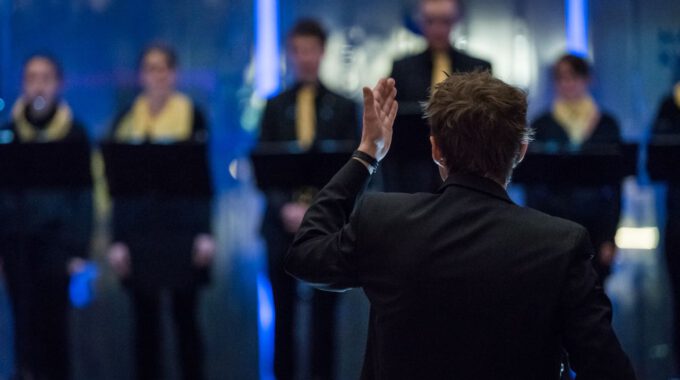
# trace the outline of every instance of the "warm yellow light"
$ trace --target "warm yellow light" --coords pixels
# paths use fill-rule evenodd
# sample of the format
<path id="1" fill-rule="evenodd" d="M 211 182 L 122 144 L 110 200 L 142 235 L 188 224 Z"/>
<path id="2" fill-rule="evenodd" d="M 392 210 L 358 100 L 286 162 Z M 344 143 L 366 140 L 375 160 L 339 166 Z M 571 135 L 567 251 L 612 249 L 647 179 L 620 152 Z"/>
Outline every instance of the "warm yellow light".
<path id="1" fill-rule="evenodd" d="M 659 240 L 659 230 L 655 227 L 641 227 L 637 228 L 627 227 L 622 227 L 617 230 L 615 238 L 616 245 L 622 249 L 640 249 L 651 250 L 657 248 Z"/>

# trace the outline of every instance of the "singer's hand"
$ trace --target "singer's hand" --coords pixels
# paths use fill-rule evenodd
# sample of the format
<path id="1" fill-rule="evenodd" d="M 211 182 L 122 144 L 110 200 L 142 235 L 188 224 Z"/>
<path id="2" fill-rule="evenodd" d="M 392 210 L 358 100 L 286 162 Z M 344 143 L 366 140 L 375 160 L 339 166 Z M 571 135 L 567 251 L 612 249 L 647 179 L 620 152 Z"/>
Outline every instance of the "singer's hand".
<path id="1" fill-rule="evenodd" d="M 603 243 L 602 243 L 599 249 L 598 260 L 603 266 L 608 267 L 612 265 L 616 256 L 616 250 L 617 248 L 614 242 L 608 241 Z"/>
<path id="2" fill-rule="evenodd" d="M 287 202 L 281 209 L 280 215 L 283 226 L 286 231 L 291 234 L 296 234 L 301 224 L 305 214 L 310 205 L 302 202 Z"/>
<path id="3" fill-rule="evenodd" d="M 214 260 L 216 253 L 216 244 L 214 239 L 211 235 L 207 234 L 200 234 L 195 237 L 193 249 L 193 263 L 196 267 L 201 268 L 211 265 Z"/>
<path id="4" fill-rule="evenodd" d="M 67 265 L 67 272 L 69 275 L 73 275 L 82 272 L 85 268 L 87 261 L 81 258 L 77 257 L 70 259 Z"/>
<path id="5" fill-rule="evenodd" d="M 128 246 L 124 243 L 120 242 L 115 242 L 117 243 L 112 244 L 107 253 L 108 260 L 115 274 L 122 278 L 126 277 L 130 274 L 131 268 L 130 258 L 130 254 Z"/>
<path id="6" fill-rule="evenodd" d="M 390 78 L 388 79 L 380 79 L 376 85 L 372 90 L 367 87 L 363 88 L 364 103 L 362 136 L 359 150 L 370 155 L 379 161 L 383 159 L 389 150 L 391 144 L 394 120 L 395 120 L 398 108 L 398 104 L 395 98 L 397 93 L 395 80 Z"/>

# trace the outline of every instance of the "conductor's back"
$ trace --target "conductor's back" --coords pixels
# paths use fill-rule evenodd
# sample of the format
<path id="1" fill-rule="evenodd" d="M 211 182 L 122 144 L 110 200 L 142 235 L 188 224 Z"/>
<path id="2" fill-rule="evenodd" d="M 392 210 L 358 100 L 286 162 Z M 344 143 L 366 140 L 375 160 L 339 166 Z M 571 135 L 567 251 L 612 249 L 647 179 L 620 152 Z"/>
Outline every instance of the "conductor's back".
<path id="1" fill-rule="evenodd" d="M 634 372 L 611 327 L 611 306 L 598 281 L 590 260 L 593 252 L 585 229 L 574 223 L 515 205 L 504 190 L 514 166 L 522 159 L 531 133 L 526 124 L 526 94 L 484 73 L 455 74 L 435 88 L 426 110 L 432 128 L 433 158 L 439 165 L 445 183 L 435 194 L 369 194 L 359 197 L 375 166 L 389 148 L 393 103 L 392 81 L 381 81 L 373 92 L 366 92 L 364 132 L 359 150 L 322 191 L 309 210 L 285 263 L 290 273 L 323 288 L 339 290 L 362 286 L 371 303 L 371 316 L 363 379 L 559 379 L 565 351 L 579 379 L 635 379 Z"/>

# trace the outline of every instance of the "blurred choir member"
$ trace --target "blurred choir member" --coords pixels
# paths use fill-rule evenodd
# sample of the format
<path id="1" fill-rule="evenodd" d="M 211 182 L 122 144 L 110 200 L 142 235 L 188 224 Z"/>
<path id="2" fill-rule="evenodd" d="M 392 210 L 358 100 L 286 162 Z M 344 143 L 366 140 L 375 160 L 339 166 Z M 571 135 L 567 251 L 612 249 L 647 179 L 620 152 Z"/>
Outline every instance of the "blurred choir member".
<path id="1" fill-rule="evenodd" d="M 609 114 L 601 110 L 589 92 L 591 71 L 588 63 L 585 59 L 568 54 L 559 58 L 555 64 L 552 72 L 556 93 L 551 109 L 540 116 L 531 124 L 535 132 L 535 143 L 556 152 L 581 152 L 587 150 L 594 151 L 603 146 L 618 146 L 621 142 L 619 127 L 617 121 Z M 619 185 L 589 186 L 576 186 L 533 185 L 527 188 L 527 206 L 540 210 L 549 214 L 574 221 L 587 228 L 596 253 L 593 263 L 602 279 L 608 277 L 616 250 L 614 239 L 620 215 L 621 190 Z"/>
<path id="2" fill-rule="evenodd" d="M 82 269 L 88 254 L 92 224 L 92 196 L 90 188 L 54 188 L 32 189 L 0 192 L 0 270 L 4 271 L 13 312 L 14 327 L 15 369 L 17 379 L 69 379 L 68 274 L 74 274 Z M 38 54 L 29 58 L 24 65 L 22 94 L 12 110 L 12 121 L 0 129 L 2 143 L 17 144 L 73 144 L 89 151 L 89 142 L 83 126 L 76 120 L 70 107 L 61 97 L 63 79 L 61 67 L 55 59 L 48 55 Z"/>
<path id="3" fill-rule="evenodd" d="M 183 379 L 204 379 L 203 360 L 203 345 L 197 317 L 200 286 L 209 282 L 209 270 L 215 254 L 215 244 L 210 234 L 211 202 L 209 198 L 155 194 L 114 199 L 113 209 L 113 242 L 108 254 L 110 264 L 130 293 L 135 316 L 134 335 L 136 377 L 140 380 L 167 378 L 162 374 L 161 347 L 161 299 L 164 292 L 169 293 L 178 345 L 179 360 Z M 207 138 L 206 121 L 189 98 L 175 89 L 178 63 L 175 52 L 168 46 L 157 44 L 150 46 L 144 51 L 140 60 L 140 78 L 143 91 L 129 108 L 117 118 L 110 137 L 115 143 L 143 143 L 181 144 L 192 142 L 205 142 Z"/>
<path id="4" fill-rule="evenodd" d="M 260 142 L 295 142 L 302 151 L 314 150 L 321 141 L 333 140 L 356 141 L 358 133 L 357 110 L 353 102 L 327 89 L 319 79 L 319 69 L 325 51 L 326 33 L 320 24 L 313 20 L 300 20 L 287 35 L 287 53 L 294 75 L 295 82 L 293 86 L 267 102 L 262 121 Z M 267 193 L 268 206 L 263 224 L 263 234 L 267 242 L 269 274 L 272 285 L 275 305 L 275 373 L 278 380 L 292 379 L 295 375 L 295 356 L 294 332 L 297 282 L 283 271 L 283 259 L 300 224 L 313 195 L 313 189 L 299 189 L 295 192 L 289 189 Z M 315 290 L 312 301 L 312 342 L 311 347 L 312 379 L 331 379 L 334 372 L 335 340 L 335 315 L 337 300 L 337 294 Z"/>
<path id="5" fill-rule="evenodd" d="M 461 14 L 461 6 L 458 0 L 419 0 L 418 22 L 428 46 L 426 51 L 394 62 L 391 77 L 396 80 L 398 92 L 397 98 L 400 103 L 400 111 L 416 108 L 420 114 L 420 103 L 428 99 L 430 88 L 445 79 L 448 74 L 455 72 L 468 72 L 476 70 L 491 70 L 491 63 L 472 57 L 452 47 L 450 38 L 451 33 Z M 382 164 L 385 190 L 405 192 L 434 191 L 441 185 L 441 178 L 433 165 L 429 153 L 419 158 L 406 157 L 398 151 L 393 150 Z M 429 147 L 429 141 L 424 144 Z"/>
<path id="6" fill-rule="evenodd" d="M 674 309 L 674 345 L 676 366 L 680 367 L 680 184 L 672 182 L 668 184 L 667 201 L 667 218 L 665 236 L 665 252 L 671 285 Z M 677 143 L 680 138 L 680 72 L 678 72 L 679 77 L 671 94 L 664 98 L 658 110 L 653 126 L 652 134 L 656 138 L 671 137 Z"/>

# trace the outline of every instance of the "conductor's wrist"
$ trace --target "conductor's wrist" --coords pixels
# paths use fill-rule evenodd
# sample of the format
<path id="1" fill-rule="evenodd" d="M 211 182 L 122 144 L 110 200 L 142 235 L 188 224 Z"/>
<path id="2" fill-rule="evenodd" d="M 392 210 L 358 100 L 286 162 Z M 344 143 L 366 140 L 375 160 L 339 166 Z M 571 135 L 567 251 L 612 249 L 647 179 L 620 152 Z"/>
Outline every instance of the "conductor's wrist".
<path id="1" fill-rule="evenodd" d="M 360 162 L 367 168 L 369 174 L 374 174 L 378 167 L 378 160 L 374 157 L 365 152 L 360 149 L 357 150 L 352 153 L 352 159 L 358 160 Z"/>
<path id="2" fill-rule="evenodd" d="M 378 150 L 375 144 L 362 142 L 359 146 L 357 150 L 364 153 L 368 155 L 374 159 L 377 159 L 377 150 Z"/>

